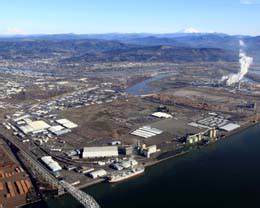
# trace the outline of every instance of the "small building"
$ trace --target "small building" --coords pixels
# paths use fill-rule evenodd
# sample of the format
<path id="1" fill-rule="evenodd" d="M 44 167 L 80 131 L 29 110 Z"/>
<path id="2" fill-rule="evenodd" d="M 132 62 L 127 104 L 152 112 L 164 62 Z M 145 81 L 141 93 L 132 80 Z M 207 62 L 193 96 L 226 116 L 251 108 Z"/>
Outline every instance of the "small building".
<path id="1" fill-rule="evenodd" d="M 71 131 L 71 129 L 62 129 L 64 130 L 57 131 L 54 133 L 56 136 L 60 136 L 64 134 L 70 133 Z"/>
<path id="2" fill-rule="evenodd" d="M 168 118 L 173 118 L 172 115 L 169 114 L 164 112 L 156 112 L 151 115 L 158 118 L 165 118 L 170 119 Z"/>
<path id="3" fill-rule="evenodd" d="M 142 151 L 144 156 L 148 158 L 150 158 L 150 155 L 157 152 L 157 146 L 155 145 L 151 145 L 153 146 L 149 146 L 143 149 Z"/>
<path id="4" fill-rule="evenodd" d="M 117 157 L 118 155 L 118 147 L 116 146 L 102 146 L 98 147 L 84 147 L 82 155 L 83 158 L 98 158 L 113 157 Z"/>
<path id="5" fill-rule="evenodd" d="M 89 176 L 94 179 L 98 178 L 99 177 L 103 177 L 107 175 L 107 172 L 103 169 L 99 169 L 101 170 L 94 171 L 89 173 Z"/>
<path id="6" fill-rule="evenodd" d="M 90 168 L 83 166 L 78 168 L 77 167 L 76 171 L 83 174 L 89 173 L 95 170 L 93 169 L 95 168 Z"/>
<path id="7" fill-rule="evenodd" d="M 132 155 L 134 150 L 134 147 L 132 146 L 123 146 L 119 148 L 120 153 L 124 155 Z"/>

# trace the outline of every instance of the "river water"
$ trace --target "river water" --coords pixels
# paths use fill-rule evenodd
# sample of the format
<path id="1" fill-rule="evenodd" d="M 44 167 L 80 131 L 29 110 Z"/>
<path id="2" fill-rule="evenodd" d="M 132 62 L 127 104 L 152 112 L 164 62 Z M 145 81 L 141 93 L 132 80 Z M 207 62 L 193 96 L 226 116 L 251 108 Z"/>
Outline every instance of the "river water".
<path id="1" fill-rule="evenodd" d="M 209 208 L 213 207 L 246 208 L 260 207 L 260 126 L 258 125 L 247 129 L 222 141 L 199 150 L 195 150 L 183 156 L 165 161 L 152 167 L 147 168 L 145 174 L 121 183 L 117 184 L 102 183 L 85 189 L 85 191 L 93 196 L 103 208 L 139 208 L 150 207 L 154 208 L 171 207 L 188 207 L 205 207 Z M 52 207 L 50 208 L 64 207 L 69 208 L 82 206 L 70 196 L 66 195 L 56 199 L 50 199 L 44 204 L 39 204 L 34 207 Z"/>
<path id="2" fill-rule="evenodd" d="M 128 88 L 126 92 L 131 95 L 139 96 L 142 95 L 154 93 L 159 92 L 162 90 L 160 87 L 156 87 L 151 85 L 152 82 L 163 79 L 169 77 L 173 76 L 173 74 L 161 74 L 156 76 L 155 76 L 151 78 L 147 79 L 132 86 Z"/>

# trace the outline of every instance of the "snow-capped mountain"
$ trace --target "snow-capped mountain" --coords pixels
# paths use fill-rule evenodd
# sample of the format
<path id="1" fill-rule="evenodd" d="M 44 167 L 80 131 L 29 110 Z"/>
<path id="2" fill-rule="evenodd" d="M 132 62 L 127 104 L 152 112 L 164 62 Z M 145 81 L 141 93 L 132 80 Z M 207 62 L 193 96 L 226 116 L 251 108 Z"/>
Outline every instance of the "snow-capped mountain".
<path id="1" fill-rule="evenodd" d="M 185 29 L 181 30 L 177 33 L 202 33 L 200 31 L 194 28 L 187 28 Z"/>

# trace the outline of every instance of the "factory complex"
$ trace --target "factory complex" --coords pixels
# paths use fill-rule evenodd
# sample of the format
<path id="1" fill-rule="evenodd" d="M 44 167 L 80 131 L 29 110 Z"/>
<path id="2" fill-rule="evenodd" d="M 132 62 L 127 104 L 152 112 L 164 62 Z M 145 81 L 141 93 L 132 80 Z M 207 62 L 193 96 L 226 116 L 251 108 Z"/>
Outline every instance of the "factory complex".
<path id="1" fill-rule="evenodd" d="M 68 118 L 62 117 L 57 113 L 47 113 L 42 109 L 37 109 L 31 112 L 18 111 L 11 115 L 6 115 L 6 121 L 2 124 L 7 130 L 13 132 L 17 139 L 29 147 L 36 150 L 32 152 L 43 166 L 47 168 L 55 177 L 61 177 L 74 184 L 88 183 L 92 180 L 108 177 L 118 171 L 127 171 L 132 168 L 142 166 L 140 161 L 145 160 L 149 165 L 149 161 L 156 161 L 156 157 L 164 151 L 168 151 L 163 144 L 167 142 L 172 145 L 171 149 L 177 149 L 185 148 L 196 145 L 203 145 L 208 143 L 217 141 L 220 136 L 240 128 L 240 123 L 232 118 L 229 114 L 210 111 L 202 114 L 198 113 L 190 117 L 184 118 L 170 108 L 162 105 L 155 107 L 156 108 L 145 116 L 151 121 L 138 127 L 134 127 L 130 130 L 121 138 L 114 139 L 110 138 L 104 143 L 98 141 L 91 143 L 86 143 L 80 140 L 77 146 L 72 144 L 79 138 L 83 138 L 84 134 L 80 133 L 83 130 L 88 130 L 88 127 L 83 127 L 74 120 Z"/>
<path id="2" fill-rule="evenodd" d="M 5 194 L 3 198 L 8 199 L 34 191 L 32 185 L 40 187 L 43 191 L 54 189 L 58 191 L 62 191 L 54 186 L 55 182 L 49 181 L 63 181 L 74 187 L 83 187 L 104 181 L 112 183 L 130 179 L 146 172 L 146 167 L 162 161 L 217 142 L 242 129 L 257 123 L 259 119 L 257 105 L 260 101 L 255 94 L 249 95 L 244 95 L 242 90 L 245 85 L 241 85 L 239 90 L 224 86 L 216 86 L 216 82 L 203 78 L 185 76 L 181 74 L 155 81 L 153 85 L 156 89 L 162 85 L 165 90 L 144 95 L 130 95 L 125 88 L 129 84 L 123 79 L 113 83 L 114 76 L 107 80 L 94 79 L 90 82 L 79 79 L 72 81 L 61 79 L 54 83 L 52 89 L 64 89 L 62 95 L 55 95 L 49 99 L 33 99 L 22 105 L 13 104 L 12 111 L 3 113 L 1 131 L 5 138 L 10 138 L 11 143 L 21 148 L 16 157 L 21 159 L 24 165 L 22 169 L 18 166 L 3 173 L 0 179 L 0 195 L 2 182 Z M 29 178 L 17 178 L 17 182 L 11 181 L 11 185 L 7 179 L 19 175 L 22 170 L 29 170 L 30 176 L 37 179 L 37 183 L 26 186 L 22 185 Z M 39 79 L 36 84 L 49 90 L 51 83 L 44 84 L 44 80 Z M 39 177 L 39 166 L 42 168 L 40 172 L 50 176 L 47 180 L 44 176 Z M 38 164 L 34 165 L 28 162 L 28 155 Z M 13 194 L 11 187 L 17 187 Z M 137 77 L 139 81 L 145 77 Z M 27 155 L 20 150 L 26 150 Z M 18 99 L 26 99 L 25 96 Z M 134 84 L 136 79 L 131 80 Z"/>

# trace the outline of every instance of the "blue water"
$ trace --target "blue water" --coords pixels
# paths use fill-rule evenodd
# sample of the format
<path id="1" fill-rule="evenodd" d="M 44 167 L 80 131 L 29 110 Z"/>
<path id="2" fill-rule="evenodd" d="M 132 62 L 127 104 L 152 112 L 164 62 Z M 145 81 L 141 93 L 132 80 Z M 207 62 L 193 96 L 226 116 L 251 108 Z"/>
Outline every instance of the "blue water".
<path id="1" fill-rule="evenodd" d="M 156 76 L 155 76 L 151 78 L 147 79 L 132 86 L 127 89 L 127 93 L 131 95 L 139 96 L 142 95 L 154 93 L 158 92 L 162 90 L 160 87 L 151 86 L 150 83 L 154 81 L 160 80 L 165 78 L 173 76 L 172 74 L 161 74 Z"/>
<path id="2" fill-rule="evenodd" d="M 260 207 L 260 126 L 255 126 L 218 143 L 190 153 L 184 156 L 166 161 L 152 167 L 146 169 L 145 175 L 130 180 L 119 184 L 113 184 L 104 183 L 84 189 L 98 201 L 102 208 L 142 208 L 146 207 L 153 208 L 169 207 L 186 208 L 197 207 L 204 208 L 220 208 L 224 207 L 233 208 L 256 208 Z M 81 207 L 81 205 L 70 196 L 66 195 L 60 198 L 48 200 L 46 204 L 39 205 L 36 207 L 65 207 L 69 208 L 74 207 Z"/>

